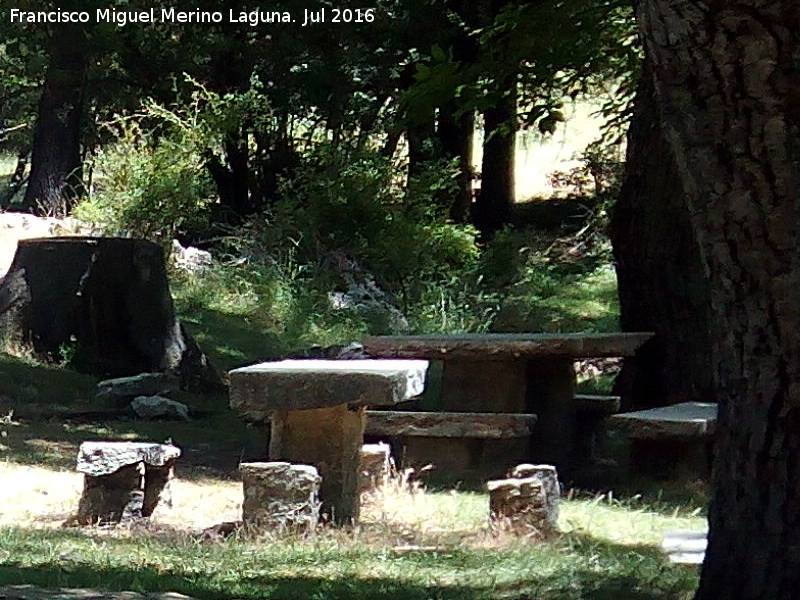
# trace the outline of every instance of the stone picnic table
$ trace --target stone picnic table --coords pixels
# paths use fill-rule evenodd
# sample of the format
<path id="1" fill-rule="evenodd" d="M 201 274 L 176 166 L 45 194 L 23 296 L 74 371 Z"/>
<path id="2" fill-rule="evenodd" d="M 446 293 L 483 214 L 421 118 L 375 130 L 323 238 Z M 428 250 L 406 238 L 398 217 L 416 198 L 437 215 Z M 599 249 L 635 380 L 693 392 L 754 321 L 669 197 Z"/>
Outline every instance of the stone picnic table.
<path id="1" fill-rule="evenodd" d="M 547 334 L 543 333 L 382 336 L 368 337 L 361 342 L 370 358 L 423 359 L 443 362 L 441 410 L 445 412 L 504 413 L 527 413 L 537 415 L 536 427 L 530 440 L 482 440 L 484 457 L 512 462 L 521 459 L 550 463 L 566 471 L 579 457 L 573 456 L 575 445 L 575 359 L 629 356 L 655 334 L 647 332 L 620 333 L 579 333 Z M 436 444 L 427 450 L 439 456 L 458 454 L 458 445 L 445 440 L 428 440 Z M 462 445 L 476 444 L 475 440 L 462 440 Z M 468 454 L 475 452 L 468 449 L 460 452 Z"/>
<path id="2" fill-rule="evenodd" d="M 269 460 L 314 465 L 323 478 L 320 490 L 322 512 L 337 522 L 346 524 L 356 522 L 359 514 L 359 465 L 366 418 L 366 407 L 393 405 L 423 393 L 428 360 L 327 360 L 305 359 L 263 363 L 230 371 L 230 405 L 241 412 L 245 419 L 254 422 L 270 422 L 271 431 L 269 449 Z"/>

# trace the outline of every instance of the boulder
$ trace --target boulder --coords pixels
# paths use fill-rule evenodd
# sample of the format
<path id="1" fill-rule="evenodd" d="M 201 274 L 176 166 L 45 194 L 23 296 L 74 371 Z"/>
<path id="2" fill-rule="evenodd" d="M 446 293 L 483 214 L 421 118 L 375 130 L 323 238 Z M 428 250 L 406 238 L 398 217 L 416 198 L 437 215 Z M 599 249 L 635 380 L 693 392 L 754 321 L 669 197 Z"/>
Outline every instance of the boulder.
<path id="1" fill-rule="evenodd" d="M 187 405 L 161 396 L 156 395 L 154 396 L 137 396 L 131 403 L 131 407 L 136 414 L 141 418 L 146 419 L 176 419 L 189 420 L 189 409 Z"/>
<path id="2" fill-rule="evenodd" d="M 187 247 L 183 247 L 178 240 L 173 240 L 171 255 L 173 265 L 177 270 L 191 274 L 201 274 L 209 270 L 213 264 L 213 258 L 211 253 L 191 246 Z"/>

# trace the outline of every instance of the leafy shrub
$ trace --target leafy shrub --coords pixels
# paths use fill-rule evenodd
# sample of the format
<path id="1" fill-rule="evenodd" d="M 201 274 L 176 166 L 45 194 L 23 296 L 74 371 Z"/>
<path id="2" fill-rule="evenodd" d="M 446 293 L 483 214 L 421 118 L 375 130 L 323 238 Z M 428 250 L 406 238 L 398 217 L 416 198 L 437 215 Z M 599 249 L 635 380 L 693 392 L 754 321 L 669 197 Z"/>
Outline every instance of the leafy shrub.
<path id="1" fill-rule="evenodd" d="M 447 164 L 435 164 L 405 190 L 400 186 L 403 176 L 398 165 L 370 150 L 349 151 L 329 146 L 320 146 L 310 152 L 293 179 L 283 182 L 282 197 L 271 212 L 249 226 L 248 243 L 257 248 L 261 258 L 286 256 L 290 248 L 299 264 L 310 265 L 314 275 L 323 275 L 319 270 L 320 260 L 330 253 L 340 253 L 351 257 L 384 288 L 400 297 L 405 306 L 418 300 L 427 284 L 433 281 L 447 281 L 458 274 L 467 272 L 476 264 L 479 254 L 474 228 L 449 222 L 440 200 L 442 188 L 453 183 L 453 172 Z"/>
<path id="2" fill-rule="evenodd" d="M 163 243 L 173 239 L 178 231 L 186 227 L 195 227 L 206 223 L 211 200 L 211 184 L 198 151 L 180 138 L 164 137 L 154 139 L 152 135 L 144 131 L 137 119 L 119 121 L 109 126 L 115 140 L 101 149 L 95 160 L 95 177 L 96 191 L 90 198 L 79 202 L 73 212 L 74 216 L 99 228 L 109 235 L 140 237 Z"/>

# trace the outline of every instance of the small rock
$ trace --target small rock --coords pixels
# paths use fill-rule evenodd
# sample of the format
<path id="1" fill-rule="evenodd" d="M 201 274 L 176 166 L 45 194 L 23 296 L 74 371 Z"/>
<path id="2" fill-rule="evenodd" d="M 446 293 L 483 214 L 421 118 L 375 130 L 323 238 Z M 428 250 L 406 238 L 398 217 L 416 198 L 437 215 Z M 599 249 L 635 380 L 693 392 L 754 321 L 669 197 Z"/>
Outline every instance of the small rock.
<path id="1" fill-rule="evenodd" d="M 557 524 L 559 510 L 560 488 L 555 467 L 550 465 L 521 464 L 510 470 L 508 479 L 489 481 L 487 487 L 490 494 L 490 515 L 493 521 L 502 521 L 508 523 L 515 532 L 536 533 L 547 536 L 558 531 Z"/>
<path id="2" fill-rule="evenodd" d="M 187 247 L 183 247 L 178 240 L 173 240 L 172 245 L 172 254 L 173 264 L 176 269 L 191 274 L 200 274 L 209 270 L 213 264 L 213 258 L 211 253 L 191 246 Z"/>
<path id="3" fill-rule="evenodd" d="M 102 381 L 98 383 L 95 393 L 95 399 L 122 407 L 127 404 L 133 399 L 139 396 L 169 395 L 179 389 L 179 382 L 176 378 L 164 373 L 143 373 L 134 376 L 117 378 Z"/>
<path id="4" fill-rule="evenodd" d="M 390 450 L 390 446 L 382 442 L 375 444 L 364 444 L 361 450 L 360 469 L 360 491 L 364 493 L 373 491 L 382 485 L 386 483 L 391 472 L 392 462 Z"/>
<path id="5" fill-rule="evenodd" d="M 163 419 L 161 418 L 189 420 L 189 409 L 187 405 L 161 396 L 137 396 L 131 403 L 131 407 L 140 418 L 147 419 Z"/>

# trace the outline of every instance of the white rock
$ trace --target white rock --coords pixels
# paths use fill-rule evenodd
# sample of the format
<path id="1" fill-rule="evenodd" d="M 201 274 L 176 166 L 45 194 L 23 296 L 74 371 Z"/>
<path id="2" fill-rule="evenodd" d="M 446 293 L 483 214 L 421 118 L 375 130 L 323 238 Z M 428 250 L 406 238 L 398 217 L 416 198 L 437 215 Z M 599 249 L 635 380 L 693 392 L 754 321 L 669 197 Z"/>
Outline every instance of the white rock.
<path id="1" fill-rule="evenodd" d="M 185 420 L 189 420 L 189 409 L 187 405 L 161 396 L 137 396 L 131 403 L 131 407 L 138 416 L 145 419 L 172 418 L 179 418 Z"/>

